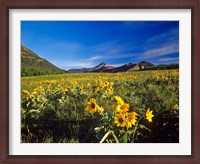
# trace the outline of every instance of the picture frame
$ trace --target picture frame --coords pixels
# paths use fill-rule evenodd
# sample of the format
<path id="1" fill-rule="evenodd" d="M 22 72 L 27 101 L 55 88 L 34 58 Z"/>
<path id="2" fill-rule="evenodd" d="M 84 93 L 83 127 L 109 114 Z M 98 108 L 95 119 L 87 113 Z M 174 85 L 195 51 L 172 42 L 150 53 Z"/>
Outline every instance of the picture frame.
<path id="1" fill-rule="evenodd" d="M 1 156 L 0 163 L 26 163 L 30 162 L 35 163 L 93 163 L 102 163 L 200 163 L 199 130 L 200 122 L 198 118 L 199 114 L 199 76 L 199 49 L 200 45 L 199 38 L 200 34 L 199 32 L 200 4 L 199 0 L 150 0 L 116 0 L 118 1 L 110 0 L 109 1 L 103 0 L 94 1 L 90 0 L 85 1 L 81 0 L 71 1 L 73 0 L 52 0 L 48 1 L 30 0 L 2 0 L 1 4 L 1 76 L 0 85 L 1 83 L 1 140 L 0 144 Z M 9 84 L 10 82 L 9 61 L 9 11 L 12 9 L 164 9 L 191 9 L 192 13 L 192 31 L 191 35 L 192 43 L 192 61 L 191 68 L 192 79 L 191 77 L 192 84 L 191 93 L 192 97 L 191 99 L 192 103 L 191 107 L 192 111 L 192 123 L 191 121 L 192 129 L 192 140 L 191 155 L 120 155 L 52 155 L 9 155 L 9 108 L 10 107 L 9 96 L 10 91 Z"/>

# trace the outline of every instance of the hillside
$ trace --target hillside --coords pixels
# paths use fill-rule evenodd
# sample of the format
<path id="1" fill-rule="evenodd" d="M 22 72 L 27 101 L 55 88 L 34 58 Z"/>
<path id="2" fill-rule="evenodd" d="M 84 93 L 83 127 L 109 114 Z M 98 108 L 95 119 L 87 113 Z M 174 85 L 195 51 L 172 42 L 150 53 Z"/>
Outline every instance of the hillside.
<path id="1" fill-rule="evenodd" d="M 21 76 L 33 76 L 37 75 L 54 74 L 64 73 L 67 72 L 57 67 L 48 61 L 40 57 L 36 54 L 26 47 L 22 45 L 21 48 Z"/>

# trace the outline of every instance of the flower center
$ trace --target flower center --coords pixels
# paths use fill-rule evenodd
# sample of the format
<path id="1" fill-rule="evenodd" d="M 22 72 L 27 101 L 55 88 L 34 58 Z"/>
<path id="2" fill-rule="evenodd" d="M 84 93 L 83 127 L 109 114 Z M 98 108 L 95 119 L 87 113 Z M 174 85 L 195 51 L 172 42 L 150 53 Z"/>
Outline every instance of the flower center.
<path id="1" fill-rule="evenodd" d="M 124 110 L 122 109 L 125 109 L 125 105 L 121 105 L 120 108 L 120 109 Z"/>
<path id="2" fill-rule="evenodd" d="M 95 108 L 95 103 L 92 103 L 91 106 L 93 108 Z"/>
<path id="3" fill-rule="evenodd" d="M 123 119 L 121 118 L 119 118 L 118 121 L 121 125 L 123 123 Z"/>

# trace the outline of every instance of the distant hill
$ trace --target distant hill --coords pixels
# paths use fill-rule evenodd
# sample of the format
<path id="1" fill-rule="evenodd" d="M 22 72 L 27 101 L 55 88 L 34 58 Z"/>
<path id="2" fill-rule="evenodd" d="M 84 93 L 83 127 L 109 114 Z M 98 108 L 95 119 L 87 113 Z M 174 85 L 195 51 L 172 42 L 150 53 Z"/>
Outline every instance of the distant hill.
<path id="1" fill-rule="evenodd" d="M 35 53 L 31 51 L 31 50 L 26 47 L 22 45 L 21 48 L 21 76 L 32 76 L 41 75 L 52 74 L 56 74 L 65 73 L 66 71 L 59 68 L 54 65 L 48 61 L 40 57 Z"/>
<path id="2" fill-rule="evenodd" d="M 126 72 L 140 70 L 149 69 L 153 67 L 155 67 L 152 63 L 144 61 L 137 63 L 130 63 L 117 67 L 110 66 L 103 62 L 96 66 L 91 68 L 74 69 L 67 70 L 70 72 L 114 72 L 112 73 L 119 72 Z"/>

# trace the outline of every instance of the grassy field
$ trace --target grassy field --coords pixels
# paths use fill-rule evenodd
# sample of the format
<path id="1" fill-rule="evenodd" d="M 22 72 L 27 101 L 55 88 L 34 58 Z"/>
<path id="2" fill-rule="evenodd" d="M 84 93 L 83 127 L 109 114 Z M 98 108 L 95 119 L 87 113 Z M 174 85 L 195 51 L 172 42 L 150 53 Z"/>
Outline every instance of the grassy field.
<path id="1" fill-rule="evenodd" d="M 54 75 L 30 77 L 21 77 L 21 142 L 25 143 L 29 142 L 34 143 L 95 143 L 99 142 L 104 143 L 114 143 L 118 142 L 127 143 L 175 143 L 179 142 L 179 70 L 160 70 L 155 71 L 144 71 L 120 73 L 70 73 L 59 75 Z"/>

